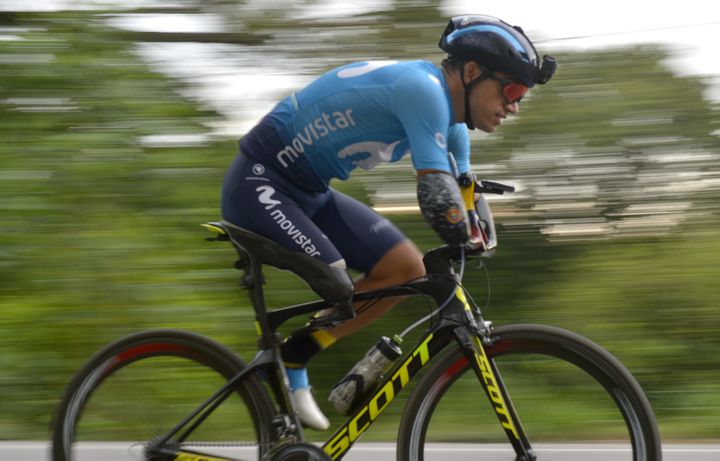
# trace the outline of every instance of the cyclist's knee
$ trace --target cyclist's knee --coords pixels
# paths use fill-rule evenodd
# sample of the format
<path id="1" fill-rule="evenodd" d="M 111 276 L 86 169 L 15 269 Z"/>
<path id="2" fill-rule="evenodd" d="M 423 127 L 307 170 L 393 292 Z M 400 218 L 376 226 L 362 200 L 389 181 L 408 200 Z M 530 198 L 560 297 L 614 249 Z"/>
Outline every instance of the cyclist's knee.
<path id="1" fill-rule="evenodd" d="M 397 244 L 387 252 L 373 268 L 367 276 L 377 282 L 387 285 L 401 284 L 425 275 L 425 268 L 423 263 L 422 254 L 415 244 L 408 240 Z"/>

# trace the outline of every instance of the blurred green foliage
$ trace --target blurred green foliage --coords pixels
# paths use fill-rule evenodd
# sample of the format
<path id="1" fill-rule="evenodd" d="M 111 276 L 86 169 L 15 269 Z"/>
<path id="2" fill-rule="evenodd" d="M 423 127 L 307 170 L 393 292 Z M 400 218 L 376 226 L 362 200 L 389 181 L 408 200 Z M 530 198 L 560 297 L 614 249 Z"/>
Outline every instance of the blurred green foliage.
<path id="1" fill-rule="evenodd" d="M 250 358 L 254 348 L 254 328 L 247 298 L 238 288 L 230 246 L 202 241 L 206 234 L 197 224 L 219 218 L 218 193 L 224 170 L 235 154 L 235 141 L 210 137 L 205 123 L 219 116 L 186 100 L 173 90 L 182 85 L 152 71 L 135 55 L 129 37 L 109 29 L 95 12 L 0 14 L 0 26 L 18 28 L 19 40 L 0 41 L 0 325 L 4 334 L 0 340 L 0 439 L 46 438 L 48 420 L 67 380 L 95 350 L 121 335 L 152 327 L 186 328 L 204 333 Z M 648 190 L 644 178 L 673 172 L 670 165 L 649 161 L 644 145 L 627 140 L 669 136 L 662 152 L 706 152 L 718 156 L 717 110 L 701 98 L 704 84 L 700 78 L 675 76 L 662 65 L 663 50 L 645 47 L 604 53 L 563 54 L 558 79 L 529 98 L 518 121 L 504 126 L 502 135 L 480 139 L 474 162 L 504 165 L 502 176 L 534 183 L 516 202 L 495 204 L 501 245 L 496 257 L 485 262 L 491 276 L 491 293 L 487 293 L 486 271 L 467 268 L 466 284 L 482 307 L 490 295 L 486 316 L 497 323 L 532 322 L 555 324 L 586 335 L 616 354 L 638 378 L 653 402 L 665 439 L 714 438 L 720 430 L 720 325 L 718 185 L 659 193 Z M 545 159 L 518 164 L 518 153 L 553 147 L 587 159 L 602 153 L 627 170 L 627 175 L 594 171 L 583 179 L 598 186 L 601 205 L 596 213 L 612 225 L 623 220 L 619 211 L 634 203 L 651 200 L 690 201 L 693 205 L 679 225 L 659 233 L 648 232 L 608 239 L 550 241 L 538 229 L 576 215 L 540 216 L 534 207 L 543 199 L 543 184 L 572 184 L 582 174 Z M 413 57 L 439 59 L 433 50 L 437 30 L 412 25 L 442 20 L 434 8 L 415 9 L 401 2 L 397 9 L 362 18 L 372 43 L 343 34 L 340 42 L 322 47 L 297 45 L 299 58 L 313 60 L 318 71 L 348 59 L 407 56 L 406 43 L 416 43 Z M 352 363 L 379 335 L 396 333 L 429 307 L 404 303 L 384 320 L 322 354 L 312 364 L 313 381 L 321 399 L 344 371 L 336 363 Z M 303 283 L 288 274 L 268 271 L 268 301 L 273 307 L 313 298 Z M 288 44 L 310 23 L 284 21 L 271 13 L 245 21 L 252 30 L 264 35 L 288 28 Z M 440 243 L 417 214 L 392 218 L 424 251 Z M 393 405 L 383 426 L 368 433 L 368 438 L 392 439 L 401 404 Z M 367 202 L 372 200 L 362 174 L 359 181 L 336 186 Z M 717 162 L 688 160 L 698 168 L 698 180 L 717 180 Z M 411 171 L 385 171 L 384 182 L 413 181 Z M 196 135 L 193 143 L 156 143 L 156 135 L 183 136 Z M 653 116 L 670 117 L 672 124 L 638 124 L 632 118 Z M 323 26 L 338 31 L 350 26 L 340 20 Z M 394 14 L 397 28 L 375 19 Z M 212 2 L 211 6 L 224 9 L 228 2 Z"/>

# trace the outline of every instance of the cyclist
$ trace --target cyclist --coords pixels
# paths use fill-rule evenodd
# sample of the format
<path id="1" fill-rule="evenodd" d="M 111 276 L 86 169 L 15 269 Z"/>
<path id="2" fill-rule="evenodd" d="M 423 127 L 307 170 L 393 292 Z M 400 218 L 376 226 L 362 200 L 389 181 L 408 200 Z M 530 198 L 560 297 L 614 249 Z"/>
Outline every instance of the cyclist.
<path id="1" fill-rule="evenodd" d="M 372 61 L 349 64 L 327 72 L 312 83 L 284 99 L 240 140 L 240 151 L 225 177 L 222 192 L 222 211 L 224 219 L 333 266 L 361 271 L 364 275 L 355 281 L 355 291 L 365 291 L 403 283 L 425 274 L 421 252 L 394 225 L 367 206 L 329 187 L 331 178 L 346 180 L 355 168 L 371 169 L 381 162 L 393 162 L 409 154 L 417 176 L 419 205 L 426 220 L 447 244 L 467 244 L 470 230 L 455 174 L 470 172 L 468 128 L 492 133 L 507 116 L 518 114 L 520 98 L 537 83 L 545 84 L 555 71 L 555 61 L 549 56 L 539 60 L 533 45 L 520 28 L 489 16 L 471 15 L 452 18 L 441 36 L 439 47 L 449 54 L 439 67 L 425 61 Z M 325 430 L 330 424 L 312 397 L 306 367 L 313 355 L 345 336 L 376 320 L 399 301 L 387 298 L 355 318 L 333 327 L 288 336 L 280 348 L 287 369 L 293 402 L 304 425 Z"/>

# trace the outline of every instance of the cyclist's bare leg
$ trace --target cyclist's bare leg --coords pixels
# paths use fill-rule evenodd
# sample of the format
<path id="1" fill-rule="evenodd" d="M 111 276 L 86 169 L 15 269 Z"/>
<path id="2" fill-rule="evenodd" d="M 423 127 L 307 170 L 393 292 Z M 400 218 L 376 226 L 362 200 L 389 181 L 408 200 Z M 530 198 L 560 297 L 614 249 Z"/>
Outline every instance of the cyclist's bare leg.
<path id="1" fill-rule="evenodd" d="M 307 364 L 314 355 L 334 343 L 337 339 L 350 334 L 369 324 L 384 314 L 400 301 L 402 297 L 382 299 L 370 308 L 361 312 L 353 319 L 330 329 L 319 329 L 298 335 L 291 335 L 280 347 L 286 364 L 291 390 L 291 397 L 301 420 L 307 426 L 323 430 L 329 427 L 329 422 L 315 401 L 310 389 L 307 373 Z M 356 280 L 356 291 L 373 290 L 400 284 L 421 276 L 425 273 L 421 253 L 412 242 L 405 240 L 395 245 L 377 262 L 366 276 Z M 360 309 L 364 303 L 358 303 L 355 308 Z M 330 312 L 320 312 L 321 316 Z"/>
<path id="2" fill-rule="evenodd" d="M 425 269 L 422 259 L 422 254 L 413 242 L 406 240 L 392 247 L 375 265 L 367 275 L 354 281 L 356 291 L 368 291 L 401 284 L 425 275 Z M 349 335 L 373 322 L 386 313 L 401 301 L 404 297 L 396 297 L 382 299 L 370 308 L 362 312 L 355 318 L 329 330 L 330 334 L 337 339 Z M 356 303 L 355 308 L 359 309 L 365 303 Z"/>

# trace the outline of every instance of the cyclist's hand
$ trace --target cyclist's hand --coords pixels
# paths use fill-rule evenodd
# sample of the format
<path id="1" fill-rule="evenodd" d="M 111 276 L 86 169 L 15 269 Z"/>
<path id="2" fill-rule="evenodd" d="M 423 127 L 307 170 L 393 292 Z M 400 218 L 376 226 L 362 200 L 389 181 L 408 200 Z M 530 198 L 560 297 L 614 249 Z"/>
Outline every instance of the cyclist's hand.
<path id="1" fill-rule="evenodd" d="M 464 247 L 467 255 L 480 255 L 486 251 L 486 248 L 484 244 L 480 242 L 468 242 Z"/>
<path id="2" fill-rule="evenodd" d="M 467 210 L 470 230 L 469 240 L 466 244 L 467 248 L 482 249 L 487 248 L 488 239 L 487 226 L 487 222 L 481 219 L 475 208 Z"/>
<path id="3" fill-rule="evenodd" d="M 487 250 L 486 235 L 482 229 L 479 229 L 479 232 L 474 232 L 468 242 L 464 245 L 467 251 L 472 254 L 477 254 L 482 253 Z"/>

